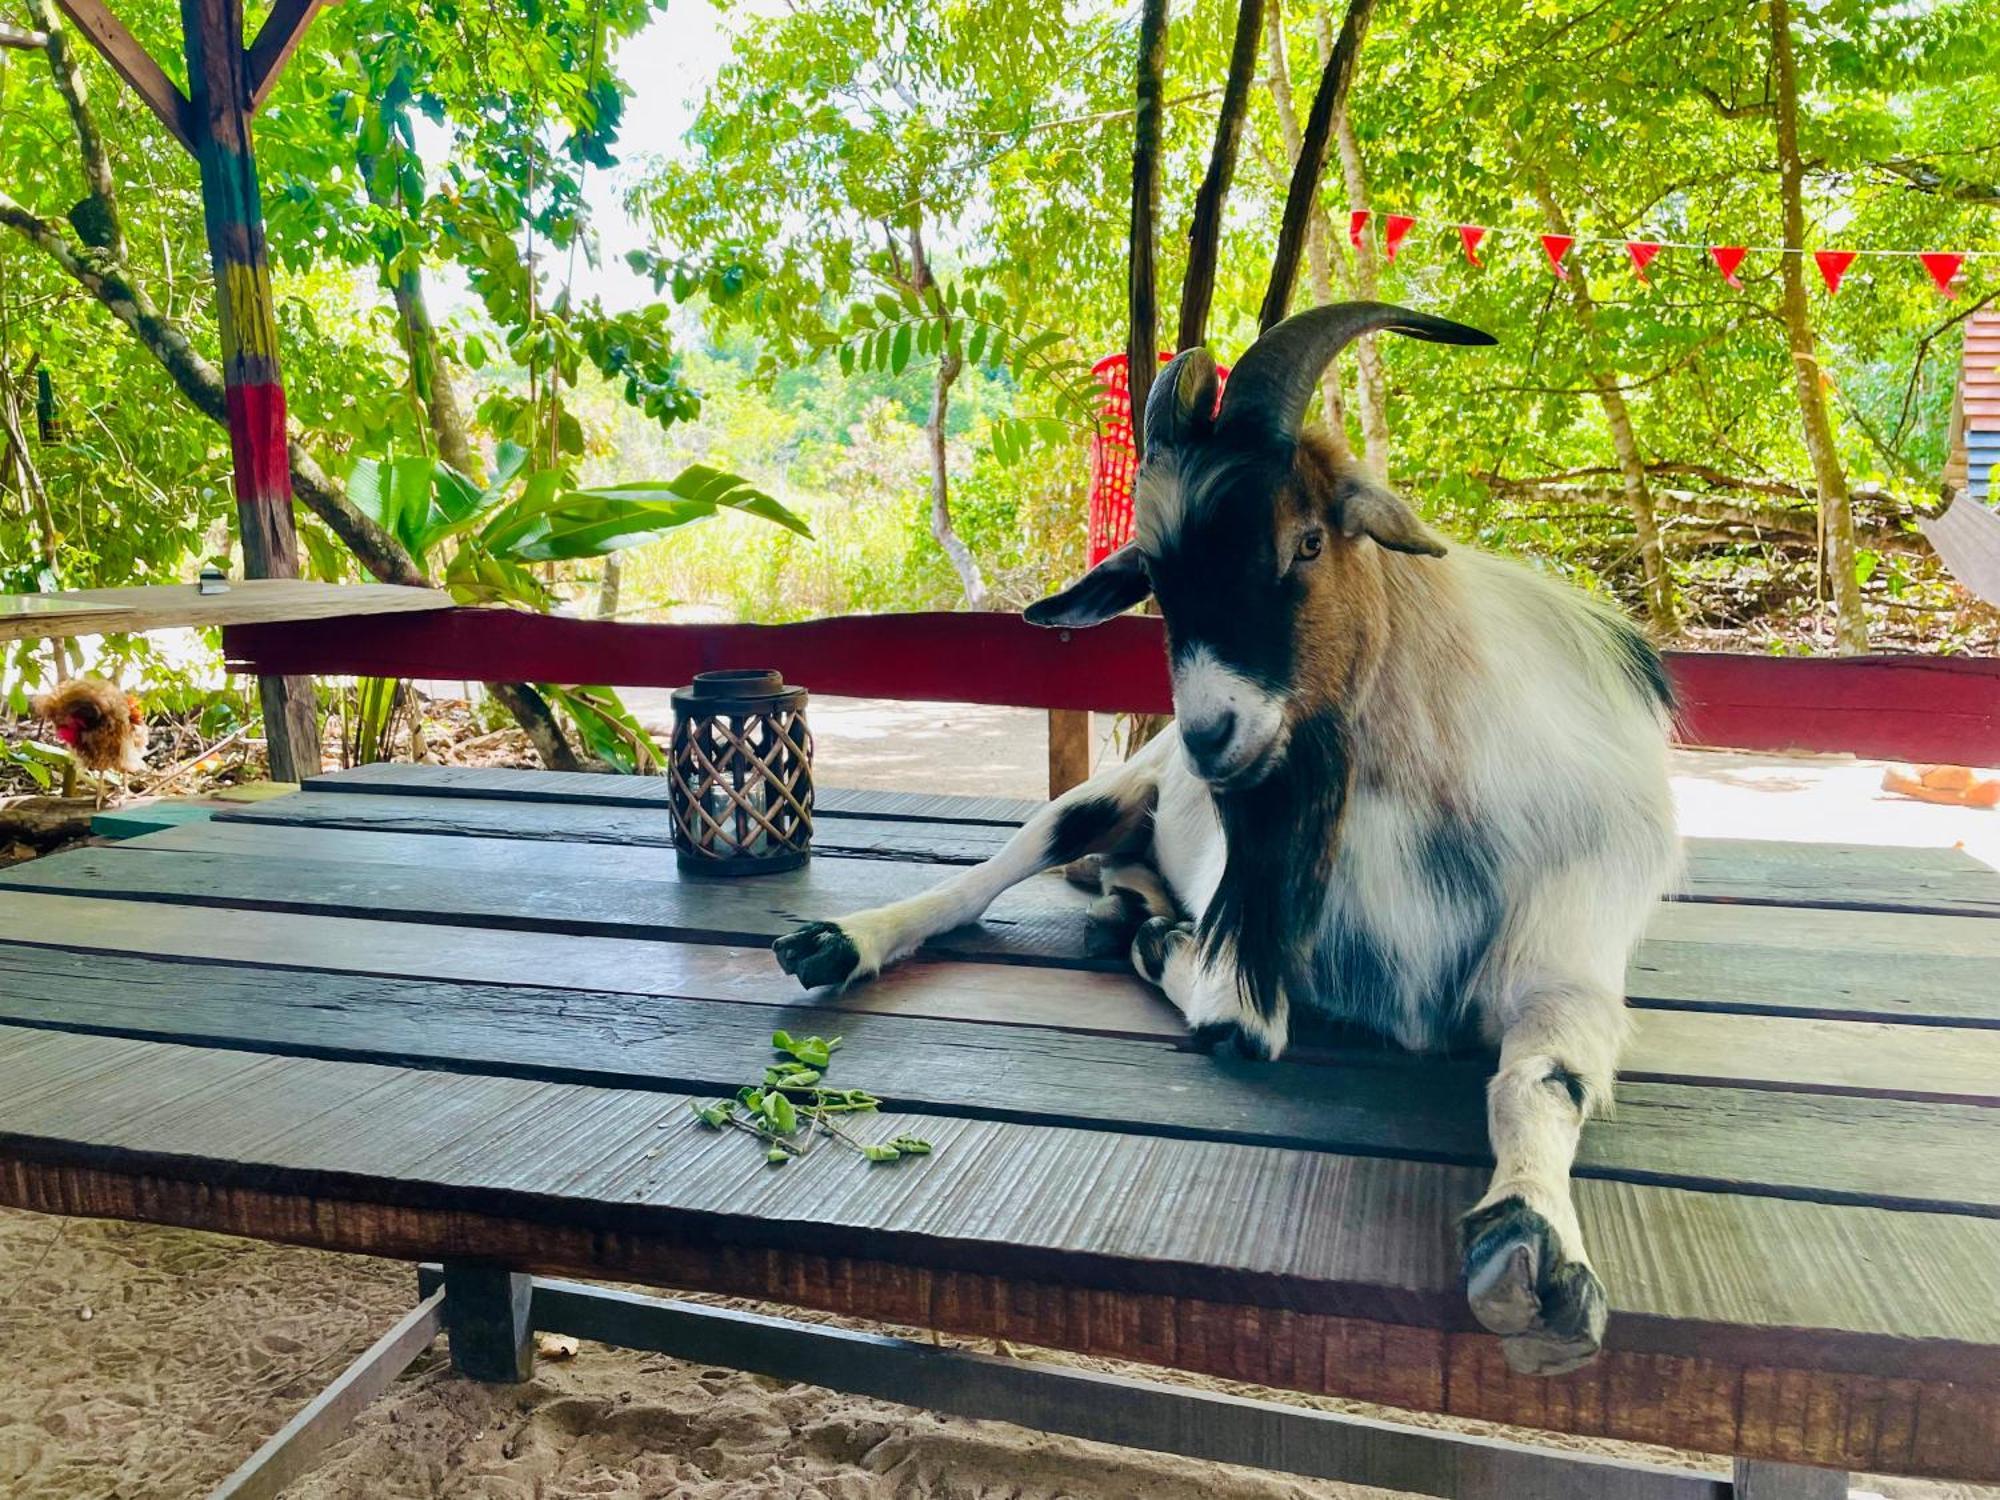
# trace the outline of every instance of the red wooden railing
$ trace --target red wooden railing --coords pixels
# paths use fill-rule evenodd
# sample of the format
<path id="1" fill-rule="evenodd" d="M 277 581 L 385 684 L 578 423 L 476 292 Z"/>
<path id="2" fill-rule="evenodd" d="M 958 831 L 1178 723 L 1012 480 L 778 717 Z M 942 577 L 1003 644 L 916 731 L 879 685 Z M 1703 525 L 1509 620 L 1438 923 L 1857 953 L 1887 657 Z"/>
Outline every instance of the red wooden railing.
<path id="1" fill-rule="evenodd" d="M 816 693 L 1103 712 L 1171 712 L 1160 620 L 1128 615 L 1091 630 L 1047 630 L 1002 613 L 932 613 L 838 617 L 790 625 L 652 625 L 589 621 L 492 609 L 460 610 L 224 628 L 224 649 L 232 668 L 264 674 L 365 675 L 484 681 L 517 680 L 631 686 L 682 686 L 698 671 L 727 667 L 772 667 Z M 1796 658 L 1676 652 L 1666 658 L 1683 704 L 1683 742 L 1760 751 L 1837 751 L 1873 758 L 2000 765 L 2000 660 L 1901 655 L 1848 658 Z"/>

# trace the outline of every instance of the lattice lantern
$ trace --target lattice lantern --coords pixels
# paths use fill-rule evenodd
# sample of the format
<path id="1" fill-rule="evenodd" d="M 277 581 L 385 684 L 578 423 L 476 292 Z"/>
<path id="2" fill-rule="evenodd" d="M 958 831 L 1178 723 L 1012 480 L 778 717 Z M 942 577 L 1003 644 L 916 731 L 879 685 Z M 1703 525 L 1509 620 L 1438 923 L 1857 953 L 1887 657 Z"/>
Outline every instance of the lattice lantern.
<path id="1" fill-rule="evenodd" d="M 724 875 L 767 873 L 797 868 L 808 859 L 812 827 L 811 735 L 805 718 L 806 688 L 786 685 L 777 670 L 731 670 L 698 673 L 690 686 L 673 692 L 675 719 L 669 772 L 676 849 L 681 868 Z"/>

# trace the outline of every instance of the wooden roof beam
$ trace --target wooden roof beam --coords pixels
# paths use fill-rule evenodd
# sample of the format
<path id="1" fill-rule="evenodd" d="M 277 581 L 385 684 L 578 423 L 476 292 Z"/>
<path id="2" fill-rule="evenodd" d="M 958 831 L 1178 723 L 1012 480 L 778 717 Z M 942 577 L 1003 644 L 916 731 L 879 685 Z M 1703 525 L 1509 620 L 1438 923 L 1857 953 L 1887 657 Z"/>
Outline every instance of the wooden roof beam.
<path id="1" fill-rule="evenodd" d="M 84 34 L 125 82 L 130 85 L 186 150 L 196 152 L 188 98 L 102 0 L 56 0 L 61 10 Z"/>
<path id="2" fill-rule="evenodd" d="M 253 114 L 261 107 L 315 16 L 329 0 L 277 0 L 248 50 L 246 69 L 249 91 L 249 109 Z"/>

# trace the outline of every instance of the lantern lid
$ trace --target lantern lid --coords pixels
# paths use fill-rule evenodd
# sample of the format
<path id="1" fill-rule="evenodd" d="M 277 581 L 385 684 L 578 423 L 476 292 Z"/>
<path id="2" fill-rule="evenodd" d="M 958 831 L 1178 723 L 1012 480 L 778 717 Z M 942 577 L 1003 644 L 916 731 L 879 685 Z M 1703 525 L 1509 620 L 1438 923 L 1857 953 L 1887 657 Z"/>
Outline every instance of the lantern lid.
<path id="1" fill-rule="evenodd" d="M 760 712 L 779 707 L 794 707 L 804 704 L 807 694 L 803 687 L 786 685 L 780 671 L 773 669 L 727 669 L 697 673 L 688 687 L 673 690 L 672 699 L 677 712 L 697 714 Z"/>

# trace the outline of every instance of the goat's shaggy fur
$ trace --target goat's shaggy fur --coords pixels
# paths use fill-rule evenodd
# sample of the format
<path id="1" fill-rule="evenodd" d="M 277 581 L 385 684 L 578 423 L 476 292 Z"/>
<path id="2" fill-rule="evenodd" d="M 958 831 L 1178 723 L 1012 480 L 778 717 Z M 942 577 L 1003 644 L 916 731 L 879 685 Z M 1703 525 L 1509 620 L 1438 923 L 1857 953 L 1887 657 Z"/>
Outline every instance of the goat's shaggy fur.
<path id="1" fill-rule="evenodd" d="M 1135 757 L 1056 800 L 993 859 L 912 900 L 804 929 L 778 943 L 781 962 L 809 984 L 866 978 L 940 931 L 976 918 L 1001 891 L 1043 868 L 1101 855 L 1104 892 L 1152 914 L 1132 944 L 1134 967 L 1164 990 L 1202 1042 L 1275 1058 L 1308 1013 L 1366 1027 L 1416 1051 L 1480 1040 L 1500 1051 L 1488 1103 L 1496 1176 L 1465 1224 L 1467 1285 L 1474 1309 L 1524 1371 L 1555 1372 L 1586 1360 L 1599 1344 L 1605 1309 L 1571 1204 L 1568 1175 L 1583 1117 L 1607 1105 L 1624 1030 L 1624 966 L 1677 864 L 1664 752 L 1672 697 L 1657 654 L 1621 615 L 1518 564 L 1439 543 L 1409 509 L 1314 434 L 1213 417 L 1213 367 L 1185 355 L 1161 379 L 1179 381 L 1138 487 L 1140 544 L 1029 614 L 1050 623 L 1091 624 L 1155 591 L 1168 627 L 1178 721 Z M 1368 323 L 1448 338 L 1457 326 L 1361 304 Z"/>

